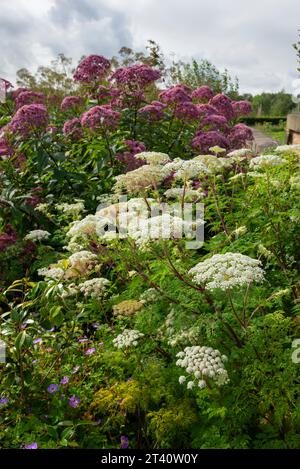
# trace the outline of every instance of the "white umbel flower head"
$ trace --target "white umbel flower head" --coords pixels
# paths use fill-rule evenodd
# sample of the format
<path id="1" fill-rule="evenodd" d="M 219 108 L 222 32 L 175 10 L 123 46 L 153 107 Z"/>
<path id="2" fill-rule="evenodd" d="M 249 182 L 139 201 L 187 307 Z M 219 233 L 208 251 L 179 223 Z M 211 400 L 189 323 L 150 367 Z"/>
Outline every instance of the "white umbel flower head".
<path id="1" fill-rule="evenodd" d="M 119 349 L 127 348 L 137 346 L 138 344 L 138 340 L 145 335 L 140 332 L 140 331 L 132 329 L 124 329 L 124 331 L 116 337 L 113 341 L 114 346 Z"/>
<path id="2" fill-rule="evenodd" d="M 45 240 L 49 238 L 50 234 L 48 231 L 40 230 L 34 230 L 32 231 L 31 231 L 25 236 L 25 240 L 29 240 L 35 242 Z"/>
<path id="3" fill-rule="evenodd" d="M 285 164 L 287 163 L 287 161 L 277 155 L 261 155 L 263 156 L 259 156 L 252 159 L 249 166 L 250 168 L 255 170 L 260 169 L 265 169 Z"/>
<path id="4" fill-rule="evenodd" d="M 201 390 L 205 388 L 208 380 L 213 380 L 219 387 L 229 382 L 228 374 L 223 363 L 228 359 L 225 355 L 221 355 L 219 351 L 210 347 L 200 346 L 192 346 L 190 347 L 185 347 L 184 351 L 177 354 L 178 359 L 175 365 L 185 368 L 186 373 L 195 379 L 192 381 L 188 381 L 187 386 L 188 389 L 192 389 L 198 380 L 198 386 Z M 179 377 L 179 383 L 182 384 L 186 382 L 186 377 L 184 375 Z"/>
<path id="5" fill-rule="evenodd" d="M 208 290 L 220 289 L 225 290 L 246 285 L 255 282 L 262 282 L 264 279 L 264 273 L 260 261 L 238 253 L 231 253 L 230 252 L 223 254 L 217 254 L 208 259 L 199 263 L 189 271 L 189 274 L 193 276 L 194 283 L 205 286 Z"/>
<path id="6" fill-rule="evenodd" d="M 135 158 L 139 159 L 144 160 L 150 165 L 162 165 L 170 161 L 170 158 L 168 154 L 159 152 L 142 152 L 135 155 Z"/>
<path id="7" fill-rule="evenodd" d="M 107 279 L 103 278 L 99 277 L 101 278 L 96 278 L 88 280 L 78 285 L 79 291 L 83 293 L 85 297 L 98 298 L 102 298 L 105 292 L 106 286 L 111 282 Z"/>
<path id="8" fill-rule="evenodd" d="M 206 165 L 202 162 L 194 159 L 190 160 L 183 160 L 179 158 L 175 158 L 172 162 L 165 165 L 164 168 L 170 173 L 174 172 L 174 178 L 177 179 L 187 180 L 196 178 L 202 175 L 210 174 L 210 171 Z"/>

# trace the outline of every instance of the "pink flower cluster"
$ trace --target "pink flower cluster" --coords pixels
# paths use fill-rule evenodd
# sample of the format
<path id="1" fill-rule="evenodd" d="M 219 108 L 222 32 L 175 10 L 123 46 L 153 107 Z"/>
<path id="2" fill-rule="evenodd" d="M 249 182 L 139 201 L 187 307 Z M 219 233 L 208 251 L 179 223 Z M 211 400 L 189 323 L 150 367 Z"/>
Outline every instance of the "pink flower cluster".
<path id="1" fill-rule="evenodd" d="M 137 89 L 144 88 L 151 83 L 159 79 L 161 75 L 159 71 L 152 68 L 148 65 L 144 64 L 137 64 L 127 67 L 122 67 L 118 69 L 111 75 L 110 80 L 116 82 L 117 85 L 122 87 L 125 86 L 131 89 Z"/>
<path id="2" fill-rule="evenodd" d="M 63 128 L 62 130 L 64 135 L 68 138 L 73 141 L 76 141 L 81 139 L 83 135 L 83 132 L 80 119 L 78 118 L 75 118 L 68 120 L 64 123 Z"/>
<path id="3" fill-rule="evenodd" d="M 94 131 L 98 129 L 104 129 L 102 128 L 111 129 L 115 129 L 121 116 L 120 112 L 113 110 L 110 105 L 103 105 L 99 106 L 95 106 L 91 108 L 82 115 L 81 119 L 81 123 L 82 127 L 86 127 Z"/>
<path id="4" fill-rule="evenodd" d="M 202 103 L 207 103 L 213 98 L 214 94 L 213 90 L 208 86 L 204 86 L 201 86 L 195 89 L 191 94 L 192 99 Z"/>
<path id="5" fill-rule="evenodd" d="M 83 99 L 79 96 L 68 96 L 64 98 L 61 103 L 61 110 L 66 110 L 71 109 L 75 107 L 83 105 Z"/>
<path id="6" fill-rule="evenodd" d="M 217 94 L 210 100 L 209 104 L 213 106 L 217 111 L 217 113 L 218 113 L 224 116 L 227 120 L 231 120 L 235 117 L 235 113 L 233 108 L 231 99 L 225 95 L 223 94 Z"/>
<path id="7" fill-rule="evenodd" d="M 95 55 L 91 55 L 86 57 L 80 62 L 75 71 L 74 76 L 74 80 L 85 84 L 89 84 L 99 80 L 103 79 L 107 72 L 110 67 L 110 61 L 103 56 Z"/>
<path id="8" fill-rule="evenodd" d="M 13 150 L 7 138 L 5 137 L 0 137 L 0 158 L 2 158 L 4 159 L 12 155 L 13 154 Z"/>
<path id="9" fill-rule="evenodd" d="M 199 130 L 196 134 L 191 143 L 192 147 L 204 153 L 209 153 L 209 148 L 215 146 L 219 146 L 225 149 L 229 149 L 229 141 L 227 137 L 218 130 L 204 131 Z"/>
<path id="10" fill-rule="evenodd" d="M 233 108 L 235 115 L 235 117 L 238 117 L 250 114 L 252 111 L 252 106 L 250 102 L 248 101 L 243 100 L 241 101 L 236 101 L 232 103 Z"/>
<path id="11" fill-rule="evenodd" d="M 13 133 L 17 133 L 23 136 L 28 136 L 31 132 L 44 130 L 47 126 L 49 119 L 47 109 L 43 104 L 28 104 L 30 105 L 25 105 L 20 108 L 13 117 L 11 121 L 7 126 Z"/>
<path id="12" fill-rule="evenodd" d="M 172 87 L 168 89 L 163 91 L 159 94 L 159 98 L 165 103 L 169 105 L 172 104 L 176 104 L 186 102 L 188 102 L 192 100 L 190 94 L 191 91 L 190 88 L 183 84 L 179 84 Z"/>
<path id="13" fill-rule="evenodd" d="M 199 128 L 202 130 L 220 130 L 226 132 L 230 131 L 229 130 L 228 122 L 227 120 L 224 116 L 217 114 L 206 114 L 208 115 L 204 116 L 200 124 Z"/>
<path id="14" fill-rule="evenodd" d="M 164 110 L 166 107 L 166 105 L 158 101 L 152 101 L 151 103 L 141 108 L 140 108 L 138 112 L 142 115 L 143 115 L 151 121 L 156 121 L 161 120 L 164 116 Z"/>
<path id="15" fill-rule="evenodd" d="M 199 117 L 199 111 L 197 105 L 196 105 L 191 102 L 187 101 L 188 102 L 180 102 L 175 108 L 175 116 L 179 119 L 183 119 L 181 120 L 188 121 L 197 120 Z"/>
<path id="16" fill-rule="evenodd" d="M 30 91 L 26 88 L 24 87 L 20 87 L 18 88 L 14 91 L 10 94 L 12 94 L 12 97 L 15 101 L 18 98 L 19 94 L 23 93 L 21 92 Z"/>
<path id="17" fill-rule="evenodd" d="M 230 130 L 229 137 L 229 139 L 231 148 L 239 148 L 243 147 L 247 140 L 248 141 L 249 141 L 253 139 L 253 134 L 251 129 L 247 126 L 244 124 L 240 123 L 236 125 Z"/>
<path id="18" fill-rule="evenodd" d="M 27 90 L 19 93 L 16 98 L 16 108 L 18 109 L 25 105 L 34 104 L 44 104 L 45 102 L 45 97 L 44 93 Z"/>
<path id="19" fill-rule="evenodd" d="M 125 140 L 124 143 L 128 148 L 128 150 L 122 153 L 116 154 L 116 159 L 125 165 L 124 171 L 125 173 L 133 170 L 145 164 L 145 161 L 135 158 L 134 156 L 139 153 L 146 151 L 146 147 L 142 142 L 131 140 Z"/>

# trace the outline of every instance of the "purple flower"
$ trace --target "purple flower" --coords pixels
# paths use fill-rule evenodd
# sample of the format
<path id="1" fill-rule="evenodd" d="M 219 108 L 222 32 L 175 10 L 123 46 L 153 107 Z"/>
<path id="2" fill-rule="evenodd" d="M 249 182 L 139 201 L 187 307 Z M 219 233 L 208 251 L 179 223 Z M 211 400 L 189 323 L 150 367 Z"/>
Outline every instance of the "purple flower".
<path id="1" fill-rule="evenodd" d="M 94 424 L 91 425 L 95 426 L 97 426 L 101 423 L 101 419 L 98 420 L 92 423 Z"/>
<path id="2" fill-rule="evenodd" d="M 68 400 L 69 405 L 74 408 L 76 408 L 79 404 L 81 402 L 80 398 L 79 398 L 74 395 Z"/>
<path id="3" fill-rule="evenodd" d="M 92 327 L 97 330 L 99 330 L 101 328 L 101 324 L 99 323 L 96 323 L 92 324 Z"/>
<path id="4" fill-rule="evenodd" d="M 185 85 L 181 84 L 178 84 L 168 89 L 163 91 L 159 94 L 159 98 L 165 103 L 169 105 L 170 104 L 176 104 L 185 102 L 189 102 L 191 101 L 190 92 L 190 88 Z"/>
<path id="5" fill-rule="evenodd" d="M 9 401 L 7 397 L 3 397 L 5 398 L 0 398 L 0 405 L 6 405 Z"/>
<path id="6" fill-rule="evenodd" d="M 74 367 L 71 373 L 74 374 L 78 372 L 80 368 L 80 366 L 78 365 Z"/>
<path id="7" fill-rule="evenodd" d="M 50 384 L 47 389 L 47 391 L 51 394 L 52 394 L 58 391 L 58 385 L 56 384 Z"/>
<path id="8" fill-rule="evenodd" d="M 218 94 L 212 98 L 209 103 L 211 105 L 217 109 L 218 113 L 226 117 L 227 120 L 231 120 L 235 117 L 235 113 L 233 108 L 231 99 L 225 95 L 223 94 Z"/>
<path id="9" fill-rule="evenodd" d="M 98 129 L 102 129 L 104 128 L 111 129 L 115 129 L 119 120 L 121 115 L 118 111 L 114 111 L 110 105 L 102 105 L 100 106 L 95 106 L 91 108 L 82 115 L 81 119 L 81 123 L 82 127 L 86 127 L 94 131 Z"/>
<path id="10" fill-rule="evenodd" d="M 209 132 L 198 131 L 196 135 L 192 141 L 192 147 L 203 152 L 204 153 L 208 153 L 210 148 L 217 145 L 223 148 L 228 149 L 229 145 L 228 139 L 221 133 L 218 131 L 207 131 Z"/>
<path id="11" fill-rule="evenodd" d="M 42 338 L 37 338 L 33 340 L 33 344 L 35 344 L 42 343 L 43 342 Z"/>
<path id="12" fill-rule="evenodd" d="M 61 110 L 66 110 L 71 109 L 77 106 L 81 106 L 83 103 L 83 99 L 79 96 L 66 96 L 61 103 Z"/>
<path id="13" fill-rule="evenodd" d="M 116 70 L 110 77 L 110 81 L 115 81 L 118 86 L 126 86 L 131 90 L 135 90 L 140 88 L 144 88 L 151 83 L 159 79 L 161 75 L 159 71 L 152 68 L 148 65 L 144 64 L 137 64 L 127 67 L 122 67 Z"/>
<path id="14" fill-rule="evenodd" d="M 45 102 L 45 96 L 43 93 L 26 90 L 19 93 L 16 99 L 16 105 L 17 109 L 25 105 L 34 104 L 44 104 Z"/>
<path id="15" fill-rule="evenodd" d="M 60 384 L 64 385 L 68 383 L 69 381 L 69 377 L 67 376 L 65 376 L 61 379 Z"/>
<path id="16" fill-rule="evenodd" d="M 215 131 L 220 130 L 227 132 L 228 132 L 229 128 L 228 123 L 227 125 L 227 120 L 224 116 L 216 114 L 210 114 L 206 116 L 205 116 L 201 122 L 199 128 L 202 129 Z"/>
<path id="17" fill-rule="evenodd" d="M 124 173 L 125 172 L 131 171 L 145 164 L 146 162 L 140 159 L 134 158 L 134 155 L 141 152 L 146 151 L 146 147 L 142 142 L 131 140 L 125 140 L 124 143 L 128 149 L 122 153 L 118 153 L 116 156 L 116 159 L 125 165 Z"/>
<path id="18" fill-rule="evenodd" d="M 175 109 L 175 116 L 179 119 L 190 121 L 195 120 L 199 118 L 199 111 L 196 105 L 190 102 L 182 102 L 177 105 Z"/>
<path id="19" fill-rule="evenodd" d="M 32 442 L 32 443 L 25 445 L 25 449 L 29 449 L 30 450 L 34 449 L 38 449 L 38 444 L 36 442 Z"/>
<path id="20" fill-rule="evenodd" d="M 153 102 L 141 108 L 140 108 L 138 112 L 146 117 L 151 121 L 156 121 L 161 120 L 164 116 L 164 112 L 163 112 L 166 106 L 166 105 L 158 101 L 153 101 Z"/>
<path id="21" fill-rule="evenodd" d="M 196 100 L 203 103 L 207 103 L 209 100 L 213 98 L 214 94 L 214 93 L 210 87 L 208 86 L 202 86 L 197 88 L 192 92 L 191 97 Z"/>
<path id="22" fill-rule="evenodd" d="M 42 104 L 28 104 L 30 105 L 25 105 L 18 109 L 8 126 L 12 131 L 12 132 L 21 134 L 22 136 L 26 136 L 34 130 L 43 130 L 47 127 L 48 121 L 48 117 L 47 108 Z"/>
<path id="23" fill-rule="evenodd" d="M 62 130 L 64 135 L 69 138 L 73 141 L 76 141 L 83 137 L 83 133 L 81 125 L 81 122 L 79 118 L 74 118 L 69 120 L 68 120 L 64 123 L 63 128 Z"/>
<path id="24" fill-rule="evenodd" d="M 87 342 L 89 340 L 85 337 L 83 338 L 78 339 L 78 342 L 81 343 Z"/>
<path id="25" fill-rule="evenodd" d="M 244 124 L 236 124 L 231 130 L 229 135 L 229 139 L 231 147 L 232 148 L 236 149 L 241 148 L 245 145 L 247 141 L 253 140 L 253 134 L 251 128 L 250 128 Z"/>
<path id="26" fill-rule="evenodd" d="M 91 55 L 86 57 L 82 60 L 77 67 L 74 74 L 74 80 L 78 81 L 82 83 L 90 83 L 103 78 L 110 67 L 110 62 L 105 57 L 97 55 Z"/>
<path id="27" fill-rule="evenodd" d="M 249 114 L 252 112 L 252 106 L 250 102 L 245 100 L 240 100 L 242 101 L 236 101 L 232 103 L 233 108 L 235 113 L 235 116 L 238 117 Z"/>
<path id="28" fill-rule="evenodd" d="M 85 353 L 87 355 L 92 355 L 96 350 L 96 348 L 94 347 L 87 349 Z"/>
<path id="29" fill-rule="evenodd" d="M 123 449 L 127 449 L 129 445 L 129 440 L 127 436 L 122 435 L 121 438 L 121 448 Z"/>

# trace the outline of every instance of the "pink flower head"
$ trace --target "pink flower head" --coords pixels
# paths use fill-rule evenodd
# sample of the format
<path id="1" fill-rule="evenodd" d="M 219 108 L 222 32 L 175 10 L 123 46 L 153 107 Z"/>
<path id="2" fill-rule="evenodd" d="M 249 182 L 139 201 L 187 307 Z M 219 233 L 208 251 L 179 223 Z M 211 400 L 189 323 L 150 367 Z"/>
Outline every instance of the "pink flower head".
<path id="1" fill-rule="evenodd" d="M 208 86 L 206 86 L 205 85 L 197 88 L 193 91 L 191 95 L 192 99 L 196 100 L 202 103 L 208 103 L 210 99 L 212 99 L 214 95 L 214 93 L 212 89 Z"/>
<path id="2" fill-rule="evenodd" d="M 83 103 L 83 99 L 79 96 L 66 96 L 61 103 L 61 110 L 66 110 L 71 109 L 77 106 L 81 106 Z"/>
<path id="3" fill-rule="evenodd" d="M 219 114 L 223 115 L 228 120 L 229 120 L 233 119 L 235 115 L 231 99 L 225 95 L 223 94 L 217 94 L 210 100 L 209 104 L 216 108 Z"/>
<path id="4" fill-rule="evenodd" d="M 175 114 L 178 119 L 189 121 L 195 120 L 199 118 L 199 111 L 196 105 L 191 102 L 180 102 L 175 109 Z"/>
<path id="5" fill-rule="evenodd" d="M 29 104 L 21 107 L 16 113 L 10 122 L 9 126 L 12 132 L 17 133 L 23 136 L 28 136 L 31 132 L 44 130 L 47 126 L 48 122 L 48 115 L 47 108 L 42 104 Z"/>
<path id="6" fill-rule="evenodd" d="M 102 105 L 100 106 L 95 106 L 90 109 L 82 115 L 81 120 L 82 127 L 86 127 L 94 131 L 98 129 L 106 128 L 111 129 L 115 129 L 117 125 L 121 115 L 118 111 L 114 111 L 110 105 Z"/>
<path id="7" fill-rule="evenodd" d="M 224 116 L 216 114 L 210 114 L 206 116 L 205 116 L 201 122 L 199 127 L 202 131 L 203 129 L 208 130 L 221 130 L 227 132 L 229 131 L 229 127 L 227 123 L 227 119 Z"/>
<path id="8" fill-rule="evenodd" d="M 232 104 L 234 111 L 236 117 L 238 117 L 249 114 L 252 112 L 252 106 L 250 102 L 245 100 L 240 100 L 242 101 L 236 101 L 232 103 Z"/>
<path id="9" fill-rule="evenodd" d="M 45 96 L 43 93 L 39 92 L 31 91 L 27 90 L 19 93 L 16 99 L 16 105 L 17 109 L 18 109 L 25 105 L 34 104 L 44 104 L 45 102 Z"/>
<path id="10" fill-rule="evenodd" d="M 159 96 L 162 101 L 167 104 L 175 104 L 192 101 L 191 100 L 190 93 L 191 92 L 190 88 L 183 84 L 179 84 L 172 87 L 160 93 Z"/>
<path id="11" fill-rule="evenodd" d="M 30 91 L 26 88 L 24 87 L 21 87 L 17 88 L 14 92 L 13 90 L 12 95 L 13 99 L 18 99 L 16 98 L 20 95 L 19 94 L 25 91 Z"/>
<path id="12" fill-rule="evenodd" d="M 218 114 L 218 112 L 216 108 L 209 104 L 198 104 L 197 107 L 198 111 L 200 116 L 205 116 L 215 114 L 213 115 Z"/>
<path id="13" fill-rule="evenodd" d="M 204 153 L 209 153 L 209 148 L 216 146 L 216 145 L 226 149 L 229 147 L 229 142 L 227 138 L 223 134 L 218 131 L 207 131 L 209 132 L 198 131 L 197 134 L 192 141 L 192 147 Z"/>
<path id="14" fill-rule="evenodd" d="M 110 67 L 110 61 L 105 58 L 105 57 L 97 55 L 90 55 L 81 60 L 75 71 L 74 76 L 74 80 L 87 84 L 91 83 L 97 80 L 101 80 L 105 75 Z"/>
<path id="15" fill-rule="evenodd" d="M 12 155 L 13 153 L 13 149 L 10 144 L 7 138 L 3 136 L 4 137 L 0 137 L 0 158 L 4 159 Z"/>
<path id="16" fill-rule="evenodd" d="M 69 120 L 68 120 L 64 123 L 62 131 L 65 136 L 73 141 L 76 141 L 82 138 L 83 134 L 83 131 L 81 126 L 81 122 L 79 118 L 74 118 Z"/>
<path id="17" fill-rule="evenodd" d="M 138 112 L 146 117 L 151 121 L 156 121 L 161 120 L 164 116 L 164 112 L 163 112 L 166 106 L 166 105 L 158 101 L 153 101 L 153 102 L 141 108 L 140 108 Z"/>
<path id="18" fill-rule="evenodd" d="M 116 156 L 116 159 L 125 165 L 124 172 L 128 172 L 138 168 L 146 163 L 146 162 L 141 159 L 134 158 L 134 155 L 146 151 L 146 147 L 142 142 L 131 140 L 125 140 L 124 143 L 128 149 L 122 153 L 118 153 Z"/>
<path id="19" fill-rule="evenodd" d="M 146 64 L 137 64 L 127 67 L 122 67 L 118 69 L 111 75 L 110 80 L 116 82 L 118 86 L 124 87 L 128 87 L 129 90 L 135 90 L 140 88 L 144 88 L 151 83 L 159 79 L 161 75 L 159 71 L 152 68 Z"/>
<path id="20" fill-rule="evenodd" d="M 231 148 L 236 149 L 244 147 L 247 141 L 252 140 L 253 140 L 253 134 L 251 128 L 250 128 L 244 124 L 240 123 L 240 124 L 235 125 L 231 130 L 229 134 L 229 139 Z"/>

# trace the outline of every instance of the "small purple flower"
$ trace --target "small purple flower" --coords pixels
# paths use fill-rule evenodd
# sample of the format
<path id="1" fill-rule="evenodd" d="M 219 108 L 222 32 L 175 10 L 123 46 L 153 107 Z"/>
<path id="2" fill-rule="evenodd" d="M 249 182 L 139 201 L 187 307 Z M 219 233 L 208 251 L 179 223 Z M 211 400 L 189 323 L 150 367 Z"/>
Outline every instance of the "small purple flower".
<path id="1" fill-rule="evenodd" d="M 58 385 L 56 384 L 50 384 L 47 389 L 47 391 L 51 394 L 52 394 L 58 391 Z"/>
<path id="2" fill-rule="evenodd" d="M 127 449 L 129 445 L 129 440 L 127 436 L 122 435 L 121 438 L 121 448 L 123 449 Z"/>
<path id="3" fill-rule="evenodd" d="M 38 359 L 36 359 L 32 361 L 32 363 L 33 365 L 37 363 L 38 363 Z"/>
<path id="4" fill-rule="evenodd" d="M 9 401 L 7 397 L 3 397 L 5 398 L 1 398 L 0 401 L 0 405 L 6 405 L 8 402 Z"/>
<path id="5" fill-rule="evenodd" d="M 68 383 L 69 381 L 69 377 L 67 376 L 65 376 L 61 379 L 60 384 L 64 385 Z"/>
<path id="6" fill-rule="evenodd" d="M 92 355 L 96 350 L 96 348 L 94 347 L 87 349 L 86 353 L 84 354 L 88 355 Z"/>
<path id="7" fill-rule="evenodd" d="M 32 442 L 32 443 L 25 445 L 25 449 L 29 449 L 30 450 L 34 449 L 38 449 L 38 444 L 36 442 Z"/>
<path id="8" fill-rule="evenodd" d="M 89 340 L 85 337 L 83 338 L 78 339 L 78 342 L 81 343 L 87 342 Z"/>
<path id="9" fill-rule="evenodd" d="M 99 330 L 101 328 L 101 324 L 97 323 L 93 323 L 95 324 L 92 324 L 92 327 L 97 330 Z"/>
<path id="10" fill-rule="evenodd" d="M 99 346 L 103 346 L 105 344 L 103 342 L 99 342 L 98 344 Z"/>
<path id="11" fill-rule="evenodd" d="M 35 344 L 42 343 L 43 342 L 42 338 L 37 338 L 33 340 L 33 344 Z"/>
<path id="12" fill-rule="evenodd" d="M 95 426 L 97 426 L 101 423 L 101 419 L 98 420 L 92 423 L 94 424 L 91 425 Z"/>
<path id="13" fill-rule="evenodd" d="M 80 398 L 79 398 L 74 395 L 68 400 L 69 405 L 74 408 L 76 408 L 79 404 L 81 402 Z"/>
<path id="14" fill-rule="evenodd" d="M 74 367 L 71 373 L 74 374 L 78 372 L 80 368 L 80 366 L 78 365 Z"/>

